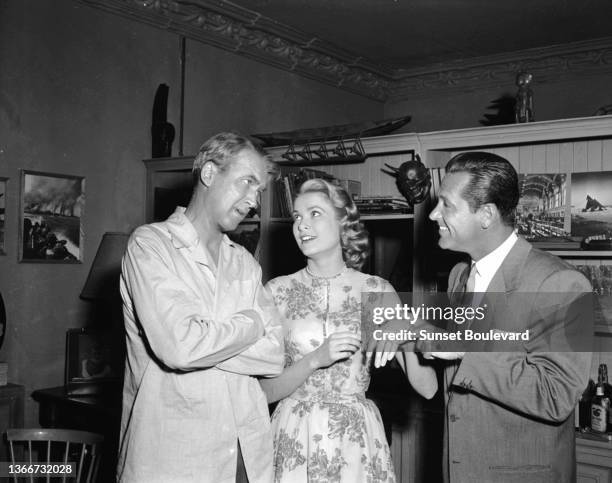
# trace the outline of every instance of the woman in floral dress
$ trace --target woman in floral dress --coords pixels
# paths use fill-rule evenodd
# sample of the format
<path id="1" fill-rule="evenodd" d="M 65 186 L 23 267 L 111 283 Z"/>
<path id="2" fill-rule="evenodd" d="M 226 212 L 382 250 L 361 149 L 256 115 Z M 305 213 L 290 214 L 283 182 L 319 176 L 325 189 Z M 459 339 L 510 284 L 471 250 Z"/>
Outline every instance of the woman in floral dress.
<path id="1" fill-rule="evenodd" d="M 364 397 L 369 384 L 369 370 L 372 354 L 361 350 L 361 292 L 388 292 L 400 301 L 386 280 L 358 272 L 367 257 L 368 238 L 351 197 L 341 188 L 317 178 L 303 183 L 294 204 L 293 234 L 300 249 L 307 258 L 307 266 L 294 274 L 273 279 L 268 284 L 283 320 L 286 350 L 285 370 L 279 377 L 260 381 L 269 402 L 280 401 L 273 415 L 275 482 L 373 482 L 395 482 L 395 475 L 381 417 L 374 403 Z M 395 355 L 414 388 L 425 397 L 432 397 L 437 389 L 436 375 L 431 367 L 421 365 L 413 352 L 399 352 Z"/>

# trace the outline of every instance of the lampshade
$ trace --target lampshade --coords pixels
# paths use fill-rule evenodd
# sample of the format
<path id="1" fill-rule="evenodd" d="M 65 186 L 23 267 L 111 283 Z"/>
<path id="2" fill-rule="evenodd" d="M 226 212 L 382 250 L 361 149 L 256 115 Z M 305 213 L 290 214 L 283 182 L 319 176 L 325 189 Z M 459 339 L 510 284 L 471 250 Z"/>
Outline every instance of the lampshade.
<path id="1" fill-rule="evenodd" d="M 121 269 L 121 260 L 126 249 L 130 234 L 114 232 L 106 232 L 102 238 L 85 284 L 80 295 L 81 298 L 93 300 L 98 299 L 111 299 L 118 296 L 119 280 Z"/>

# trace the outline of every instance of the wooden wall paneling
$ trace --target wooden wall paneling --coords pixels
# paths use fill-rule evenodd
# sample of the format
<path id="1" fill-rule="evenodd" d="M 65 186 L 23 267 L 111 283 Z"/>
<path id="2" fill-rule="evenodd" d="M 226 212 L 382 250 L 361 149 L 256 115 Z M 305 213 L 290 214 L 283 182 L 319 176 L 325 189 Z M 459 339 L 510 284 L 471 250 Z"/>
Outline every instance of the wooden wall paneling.
<path id="1" fill-rule="evenodd" d="M 545 144 L 545 173 L 560 173 L 560 145 L 557 143 Z"/>
<path id="2" fill-rule="evenodd" d="M 432 150 L 420 153 L 423 163 L 429 168 L 444 168 L 448 161 L 451 157 L 451 153 L 444 151 L 436 151 Z"/>
<path id="3" fill-rule="evenodd" d="M 366 170 L 366 178 L 368 181 L 369 186 L 368 193 L 370 196 L 383 195 L 388 194 L 382 191 L 381 181 L 382 183 L 381 176 L 383 174 L 380 170 L 380 166 L 382 166 L 381 159 L 386 157 L 377 156 L 371 157 L 366 161 L 367 172 Z M 392 165 L 396 164 L 391 160 L 390 160 Z"/>
<path id="4" fill-rule="evenodd" d="M 587 171 L 602 171 L 602 145 L 603 145 L 601 140 L 589 140 L 587 143 Z"/>
<path id="5" fill-rule="evenodd" d="M 533 173 L 546 173 L 546 144 L 541 144 L 533 146 L 533 154 L 532 167 Z"/>
<path id="6" fill-rule="evenodd" d="M 575 172 L 585 172 L 588 170 L 587 153 L 587 141 L 575 141 L 574 144 L 574 155 L 572 171 Z"/>
<path id="7" fill-rule="evenodd" d="M 604 139 L 602 142 L 602 169 L 605 171 L 612 171 L 612 139 Z"/>
<path id="8" fill-rule="evenodd" d="M 508 160 L 517 171 L 518 173 L 519 161 L 519 148 L 516 146 L 510 146 L 497 149 L 497 154 Z"/>
<path id="9" fill-rule="evenodd" d="M 559 144 L 559 158 L 560 164 L 559 168 L 561 172 L 571 173 L 573 168 L 573 160 L 574 148 L 573 143 L 569 142 Z"/>
<path id="10" fill-rule="evenodd" d="M 518 172 L 521 173 L 526 174 L 537 173 L 533 168 L 533 145 L 524 145 L 519 147 L 519 167 Z"/>
<path id="11" fill-rule="evenodd" d="M 325 171 L 327 171 L 332 175 L 337 178 L 341 179 L 343 177 L 339 175 L 339 171 L 338 166 L 332 165 Z"/>

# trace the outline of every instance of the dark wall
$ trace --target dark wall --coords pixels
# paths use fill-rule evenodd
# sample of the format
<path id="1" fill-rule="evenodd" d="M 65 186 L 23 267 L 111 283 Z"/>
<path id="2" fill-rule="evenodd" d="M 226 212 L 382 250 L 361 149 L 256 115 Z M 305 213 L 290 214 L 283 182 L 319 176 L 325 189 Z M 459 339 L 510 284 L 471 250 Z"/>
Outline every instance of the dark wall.
<path id="1" fill-rule="evenodd" d="M 8 328 L 0 359 L 9 363 L 9 382 L 25 385 L 28 396 L 35 389 L 63 384 L 65 332 L 68 328 L 85 326 L 92 320 L 92 304 L 78 298 L 104 231 L 130 231 L 144 221 L 145 170 L 141 160 L 151 156 L 150 127 L 154 94 L 159 83 L 169 84 L 168 119 L 179 130 L 179 38 L 171 33 L 119 17 L 70 0 L 2 0 L 0 10 L 0 177 L 9 177 L 6 212 L 6 256 L 0 256 L 0 289 L 6 304 Z M 184 154 L 192 154 L 209 135 L 224 129 L 237 129 L 249 133 L 294 129 L 383 118 L 382 104 L 195 42 L 187 42 Z M 82 220 L 84 261 L 81 265 L 17 263 L 20 169 L 84 176 L 86 180 L 86 205 Z M 37 405 L 27 396 L 26 425 L 37 425 Z M 177 154 L 178 132 L 172 152 Z"/>
<path id="2" fill-rule="evenodd" d="M 405 132 L 425 132 L 476 127 L 482 126 L 479 121 L 485 119 L 484 114 L 496 114 L 495 110 L 489 109 L 491 102 L 503 96 L 515 97 L 517 89 L 511 78 L 507 87 L 492 89 L 482 89 L 475 92 L 433 95 L 425 93 L 416 99 L 392 102 L 387 102 L 385 106 L 385 117 L 392 117 L 409 114 L 413 115 L 411 123 L 401 130 Z M 596 75 L 591 74 L 563 81 L 542 83 L 535 77 L 532 85 L 535 117 L 536 121 L 585 117 L 591 116 L 602 106 L 612 104 L 612 72 Z"/>

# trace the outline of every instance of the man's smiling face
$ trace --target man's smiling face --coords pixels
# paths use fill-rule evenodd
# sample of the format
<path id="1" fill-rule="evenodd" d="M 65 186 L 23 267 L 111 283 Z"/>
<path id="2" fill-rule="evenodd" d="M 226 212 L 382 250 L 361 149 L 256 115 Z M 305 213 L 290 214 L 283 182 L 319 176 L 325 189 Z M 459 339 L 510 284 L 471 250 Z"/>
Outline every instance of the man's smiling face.
<path id="1" fill-rule="evenodd" d="M 464 191 L 470 179 L 470 174 L 463 172 L 446 173 L 442 181 L 437 205 L 429 215 L 430 219 L 438 223 L 440 236 L 439 243 L 440 248 L 468 253 L 481 242 L 482 232 L 479 211 L 472 212 L 468 203 L 464 196 Z"/>

